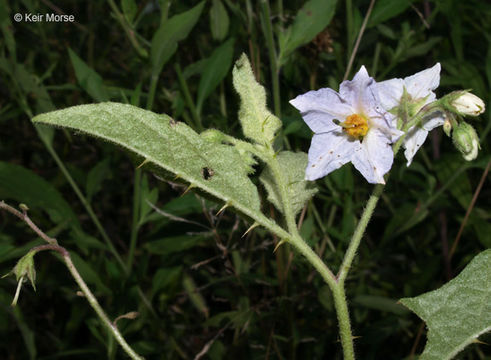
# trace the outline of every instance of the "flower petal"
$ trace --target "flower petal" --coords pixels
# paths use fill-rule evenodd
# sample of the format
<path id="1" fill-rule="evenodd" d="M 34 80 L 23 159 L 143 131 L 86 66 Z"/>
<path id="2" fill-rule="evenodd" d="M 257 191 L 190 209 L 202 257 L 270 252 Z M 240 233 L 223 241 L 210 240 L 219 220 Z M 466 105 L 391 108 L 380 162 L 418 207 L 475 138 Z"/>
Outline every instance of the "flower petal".
<path id="1" fill-rule="evenodd" d="M 343 101 L 337 92 L 329 88 L 325 88 L 315 91 L 310 91 L 291 100 L 290 103 L 300 111 L 304 120 L 314 133 L 324 133 L 340 128 L 332 122 L 333 118 L 342 121 L 348 116 L 353 113 L 353 109 L 350 104 Z"/>
<path id="2" fill-rule="evenodd" d="M 372 115 L 366 111 L 375 106 L 375 98 L 372 92 L 368 90 L 368 87 L 375 83 L 374 79 L 368 75 L 366 68 L 363 65 L 351 81 L 347 79 L 340 84 L 340 91 L 339 91 L 341 98 L 351 104 L 355 111 L 355 113 L 363 114 L 368 116 Z"/>
<path id="3" fill-rule="evenodd" d="M 347 135 L 340 131 L 335 131 L 327 133 L 314 134 L 308 156 L 309 161 L 307 166 L 305 180 L 314 180 L 322 177 L 337 169 L 351 160 L 352 155 L 360 148 L 360 142 L 357 140 L 350 140 Z"/>
<path id="4" fill-rule="evenodd" d="M 401 79 L 396 78 L 376 83 L 375 88 L 380 102 L 383 108 L 388 111 L 399 105 L 403 93 L 404 81 Z"/>
<path id="5" fill-rule="evenodd" d="M 429 132 L 423 128 L 417 126 L 412 128 L 408 132 L 403 144 L 405 149 L 404 153 L 407 160 L 407 167 L 411 164 L 414 156 L 418 150 L 423 144 Z"/>
<path id="6" fill-rule="evenodd" d="M 404 82 L 407 90 L 413 99 L 420 99 L 430 95 L 426 103 L 433 101 L 435 99 L 435 95 L 432 91 L 438 87 L 440 80 L 440 74 L 441 68 L 440 63 L 438 63 L 431 68 L 430 68 L 417 73 L 404 79 Z"/>
<path id="7" fill-rule="evenodd" d="M 364 138 L 358 151 L 352 156 L 352 162 L 355 167 L 365 178 L 369 183 L 376 183 L 385 184 L 385 181 L 383 177 L 391 168 L 393 161 L 393 152 L 389 140 L 384 133 L 377 129 L 371 129 Z"/>
<path id="8" fill-rule="evenodd" d="M 424 119 L 421 125 L 425 130 L 430 131 L 439 126 L 443 125 L 443 124 L 445 120 L 442 114 L 438 113 L 431 117 L 432 118 Z"/>

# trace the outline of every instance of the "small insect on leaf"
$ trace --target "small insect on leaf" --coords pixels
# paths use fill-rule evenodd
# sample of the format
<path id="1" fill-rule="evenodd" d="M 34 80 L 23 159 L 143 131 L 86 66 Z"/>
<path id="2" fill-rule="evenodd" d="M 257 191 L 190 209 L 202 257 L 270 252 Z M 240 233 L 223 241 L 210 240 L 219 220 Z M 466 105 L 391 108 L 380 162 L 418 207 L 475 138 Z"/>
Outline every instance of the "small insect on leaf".
<path id="1" fill-rule="evenodd" d="M 204 180 L 209 180 L 214 174 L 214 170 L 208 167 L 203 167 L 201 170 L 201 174 Z"/>

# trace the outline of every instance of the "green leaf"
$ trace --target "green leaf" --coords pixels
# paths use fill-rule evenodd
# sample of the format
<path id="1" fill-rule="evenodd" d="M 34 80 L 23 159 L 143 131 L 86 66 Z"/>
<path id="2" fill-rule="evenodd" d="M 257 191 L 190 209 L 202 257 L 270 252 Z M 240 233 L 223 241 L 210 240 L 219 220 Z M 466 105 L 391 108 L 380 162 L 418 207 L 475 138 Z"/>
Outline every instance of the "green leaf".
<path id="1" fill-rule="evenodd" d="M 94 166 L 89 172 L 87 176 L 86 187 L 86 195 L 89 202 L 91 202 L 92 198 L 97 192 L 101 190 L 103 181 L 110 173 L 110 162 L 108 157 Z"/>
<path id="2" fill-rule="evenodd" d="M 256 80 L 247 56 L 244 53 L 235 64 L 233 71 L 233 84 L 241 99 L 241 103 L 239 113 L 239 119 L 241 123 L 244 135 L 254 141 L 262 145 L 269 145 L 273 142 L 276 132 L 282 125 L 281 121 L 268 110 L 266 106 L 266 94 L 264 89 Z"/>
<path id="3" fill-rule="evenodd" d="M 287 56 L 297 48 L 308 43 L 329 24 L 335 12 L 337 0 L 308 0 L 298 12 L 292 25 L 280 39 L 279 45 L 280 47 L 280 56 L 279 54 L 280 63 L 285 60 Z"/>
<path id="4" fill-rule="evenodd" d="M 369 295 L 358 295 L 353 299 L 353 303 L 360 305 L 364 307 L 381 311 L 393 313 L 397 315 L 403 315 L 408 313 L 408 310 L 403 306 L 399 304 L 396 300 L 381 296 Z"/>
<path id="5" fill-rule="evenodd" d="M 16 44 L 15 39 L 13 33 L 13 28 L 11 20 L 12 14 L 11 16 L 10 10 L 7 4 L 6 0 L 0 0 L 0 29 L 3 35 L 4 40 L 3 40 L 9 52 L 11 57 L 15 60 L 16 54 Z"/>
<path id="6" fill-rule="evenodd" d="M 147 242 L 144 246 L 149 253 L 160 255 L 167 255 L 186 250 L 200 245 L 204 242 L 212 235 L 210 234 L 204 234 L 202 235 L 192 235 L 194 236 L 187 235 L 168 237 L 161 239 L 153 241 Z"/>
<path id="7" fill-rule="evenodd" d="M 442 184 L 445 184 L 447 180 L 461 168 L 463 160 L 461 159 L 461 155 L 456 152 L 450 154 L 446 154 L 435 164 L 436 172 L 438 178 Z M 451 193 L 462 207 L 462 208 L 467 209 L 472 199 L 472 188 L 467 173 L 463 172 L 453 183 L 449 188 L 450 193 Z"/>
<path id="8" fill-rule="evenodd" d="M 375 4 L 367 26 L 371 27 L 375 26 L 392 18 L 400 14 L 406 10 L 410 5 L 412 0 L 378 0 Z"/>
<path id="9" fill-rule="evenodd" d="M 260 202 L 256 187 L 247 176 L 247 167 L 243 162 L 239 153 L 233 146 L 213 143 L 203 138 L 186 125 L 175 121 L 166 115 L 161 115 L 129 105 L 116 103 L 102 103 L 77 106 L 40 115 L 32 119 L 36 123 L 42 123 L 74 129 L 119 145 L 140 156 L 148 162 L 176 175 L 181 179 L 217 198 L 222 199 L 228 205 L 234 207 L 249 216 L 260 214 Z"/>
<path id="10" fill-rule="evenodd" d="M 451 359 L 465 347 L 476 339 L 482 334 L 491 330 L 491 268 L 491 248 L 478 254 L 458 276 L 440 288 L 413 298 L 404 298 L 399 301 L 426 322 L 428 329 L 428 340 L 423 353 L 418 359 L 423 360 L 442 360 Z"/>
<path id="11" fill-rule="evenodd" d="M 163 268 L 159 268 L 153 276 L 152 281 L 152 292 L 151 290 L 152 297 L 159 291 L 162 289 L 165 289 L 176 283 L 182 273 L 182 266 L 175 266 L 177 267 Z"/>
<path id="12" fill-rule="evenodd" d="M 213 0 L 209 15 L 210 15 L 210 25 L 211 33 L 214 40 L 221 41 L 226 37 L 229 27 L 229 17 L 225 7 L 221 0 Z"/>
<path id="13" fill-rule="evenodd" d="M 283 151 L 276 156 L 287 187 L 287 195 L 290 202 L 292 211 L 294 215 L 302 209 L 304 205 L 317 191 L 314 182 L 305 181 L 305 168 L 307 167 L 308 157 L 306 153 L 296 153 L 287 151 Z M 268 199 L 279 211 L 284 212 L 281 200 L 280 191 L 274 180 L 275 179 L 270 168 L 266 167 L 260 177 L 260 179 L 267 191 L 268 195 Z"/>
<path id="14" fill-rule="evenodd" d="M 122 0 L 121 4 L 122 6 L 123 13 L 127 21 L 131 24 L 137 12 L 138 8 L 137 4 L 136 4 L 135 0 Z"/>
<path id="15" fill-rule="evenodd" d="M 230 39 L 214 50 L 207 62 L 202 74 L 199 85 L 196 105 L 199 113 L 200 112 L 204 101 L 215 89 L 225 77 L 228 73 L 233 59 L 233 54 L 235 39 Z"/>
<path id="16" fill-rule="evenodd" d="M 189 275 L 185 275 L 183 279 L 183 286 L 190 299 L 192 304 L 208 319 L 209 313 L 209 307 L 207 306 L 205 298 L 201 294 L 193 279 Z"/>
<path id="17" fill-rule="evenodd" d="M 95 285 L 97 290 L 107 295 L 113 294 L 112 292 L 104 283 L 97 272 L 93 268 L 93 267 L 84 260 L 75 252 L 71 252 L 70 255 L 73 262 L 82 277 L 87 283 Z"/>
<path id="18" fill-rule="evenodd" d="M 153 76 L 158 76 L 165 64 L 175 52 L 177 49 L 178 42 L 186 38 L 198 20 L 203 9 L 205 2 L 203 1 L 191 9 L 178 15 L 174 16 L 167 21 L 163 23 L 157 31 L 152 39 L 151 46 L 151 54 L 152 72 Z"/>
<path id="19" fill-rule="evenodd" d="M 19 329 L 23 338 L 25 346 L 29 354 L 29 359 L 34 360 L 37 358 L 36 339 L 36 332 L 29 328 L 28 323 L 25 319 L 19 307 L 12 308 L 12 315 L 15 320 L 15 322 Z"/>
<path id="20" fill-rule="evenodd" d="M 75 74 L 78 82 L 83 89 L 95 100 L 100 102 L 109 100 L 109 96 L 103 84 L 103 80 L 101 76 L 94 70 L 90 67 L 74 52 L 70 48 L 68 49 L 69 53 L 70 59 L 75 70 Z"/>
<path id="21" fill-rule="evenodd" d="M 66 223 L 69 227 L 76 228 L 80 226 L 77 218 L 69 205 L 55 187 L 32 171 L 18 165 L 0 162 L 0 199 L 12 199 L 20 203 L 25 203 L 30 209 L 39 208 L 47 212 L 51 220 L 57 224 Z"/>
<path id="22" fill-rule="evenodd" d="M 147 215 L 153 210 L 151 205 L 155 205 L 158 199 L 158 188 L 149 189 L 148 178 L 146 174 L 143 174 L 141 184 L 140 208 L 139 214 L 140 218 L 138 222 L 139 227 L 147 221 Z"/>

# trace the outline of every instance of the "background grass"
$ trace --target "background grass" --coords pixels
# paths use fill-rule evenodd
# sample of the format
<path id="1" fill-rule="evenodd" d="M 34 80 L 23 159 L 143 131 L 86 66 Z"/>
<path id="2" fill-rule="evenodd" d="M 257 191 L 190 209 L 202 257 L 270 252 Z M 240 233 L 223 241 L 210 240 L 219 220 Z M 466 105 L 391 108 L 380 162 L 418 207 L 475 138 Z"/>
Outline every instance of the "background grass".
<path id="1" fill-rule="evenodd" d="M 248 53 L 257 76 L 270 95 L 270 108 L 281 114 L 284 130 L 279 140 L 284 147 L 307 152 L 312 134 L 288 100 L 309 90 L 327 86 L 337 88 L 344 75 L 370 1 L 359 0 L 332 2 L 333 19 L 314 39 L 282 56 L 280 67 L 270 62 L 273 47 L 278 55 L 282 39 L 304 2 L 205 0 L 195 23 L 160 70 L 151 59 L 160 43 L 151 40 L 165 22 L 199 4 L 195 1 L 86 2 L 82 1 L 0 1 L 0 6 L 0 198 L 12 204 L 27 203 L 32 220 L 71 251 L 78 268 L 112 319 L 131 311 L 139 311 L 139 318 L 117 323 L 135 350 L 150 359 L 194 359 L 201 351 L 208 359 L 342 359 L 334 310 L 328 289 L 312 268 L 285 246 L 273 254 L 275 239 L 260 228 L 241 238 L 249 223 L 229 211 L 215 215 L 220 207 L 176 185 L 135 169 L 138 163 L 112 145 L 72 133 L 33 128 L 31 116 L 59 108 L 106 100 L 133 103 L 187 122 L 196 129 L 214 128 L 241 137 L 237 119 L 238 97 L 232 86 L 230 66 L 243 52 Z M 414 296 L 436 288 L 454 276 L 480 251 L 491 246 L 489 174 L 485 170 L 491 159 L 488 138 L 491 119 L 490 111 L 471 121 L 481 138 L 481 151 L 476 161 L 466 163 L 440 128 L 432 132 L 408 169 L 403 158 L 396 159 L 386 190 L 363 241 L 347 286 L 359 359 L 402 359 L 421 352 L 425 343 L 423 323 L 395 301 L 402 297 Z M 356 54 L 349 78 L 364 64 L 376 80 L 404 77 L 441 62 L 442 73 L 438 96 L 458 89 L 471 89 L 491 107 L 491 4 L 477 0 L 397 1 L 377 0 Z M 37 292 L 24 285 L 17 308 L 10 307 L 16 284 L 12 276 L 0 281 L 0 357 L 5 359 L 120 358 L 126 357 L 105 331 L 84 299 L 76 295 L 76 286 L 60 261 L 47 253 L 37 254 Z M 301 233 L 332 268 L 336 270 L 371 188 L 349 164 L 316 183 L 321 190 L 301 215 Z M 6 274 L 29 249 L 40 242 L 26 226 L 3 212 L 0 216 L 0 273 Z M 54 13 L 74 15 L 75 23 L 14 22 L 14 13 Z M 466 359 L 491 359 L 490 345 L 473 343 L 459 358 Z M 485 182 L 453 253 L 449 255 L 482 176 Z M 275 209 L 265 201 L 263 210 L 275 217 Z M 164 211 L 155 213 L 149 203 Z M 490 344 L 489 334 L 480 339 Z"/>

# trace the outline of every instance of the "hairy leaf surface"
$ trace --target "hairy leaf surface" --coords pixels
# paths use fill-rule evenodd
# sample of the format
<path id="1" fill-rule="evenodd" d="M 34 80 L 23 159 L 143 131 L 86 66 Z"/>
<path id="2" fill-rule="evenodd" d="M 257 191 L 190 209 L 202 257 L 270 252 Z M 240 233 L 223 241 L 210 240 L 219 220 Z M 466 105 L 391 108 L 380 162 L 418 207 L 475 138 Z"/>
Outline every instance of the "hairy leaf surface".
<path id="1" fill-rule="evenodd" d="M 248 138 L 262 145 L 272 143 L 276 132 L 282 125 L 281 121 L 268 110 L 266 106 L 266 96 L 265 89 L 256 80 L 247 56 L 244 53 L 235 64 L 233 71 L 233 84 L 241 99 L 241 103 L 239 113 L 239 119 L 241 123 L 244 135 Z"/>
<path id="2" fill-rule="evenodd" d="M 74 129 L 117 144 L 144 158 L 148 162 L 176 175 L 180 178 L 218 198 L 248 215 L 259 212 L 260 202 L 256 188 L 247 176 L 247 169 L 236 149 L 227 145 L 213 143 L 203 138 L 186 125 L 175 121 L 166 115 L 161 115 L 129 105 L 114 103 L 102 103 L 77 106 L 40 115 L 32 119 L 36 123 L 41 123 Z"/>
<path id="3" fill-rule="evenodd" d="M 458 276 L 440 288 L 413 298 L 404 298 L 399 301 L 414 312 L 427 323 L 428 330 L 428 340 L 420 360 L 442 360 L 451 359 L 466 346 L 474 341 L 480 335 L 491 330 L 491 248 L 476 256 Z"/>
<path id="4" fill-rule="evenodd" d="M 280 168 L 286 184 L 288 200 L 290 201 L 292 211 L 295 215 L 302 209 L 304 205 L 317 191 L 313 182 L 305 181 L 305 171 L 308 161 L 308 157 L 306 153 L 296 153 L 288 151 L 282 151 L 277 156 Z M 284 213 L 283 206 L 281 201 L 280 190 L 274 180 L 275 179 L 270 168 L 268 166 L 259 177 L 268 192 L 268 200 L 275 205 L 278 210 Z"/>

